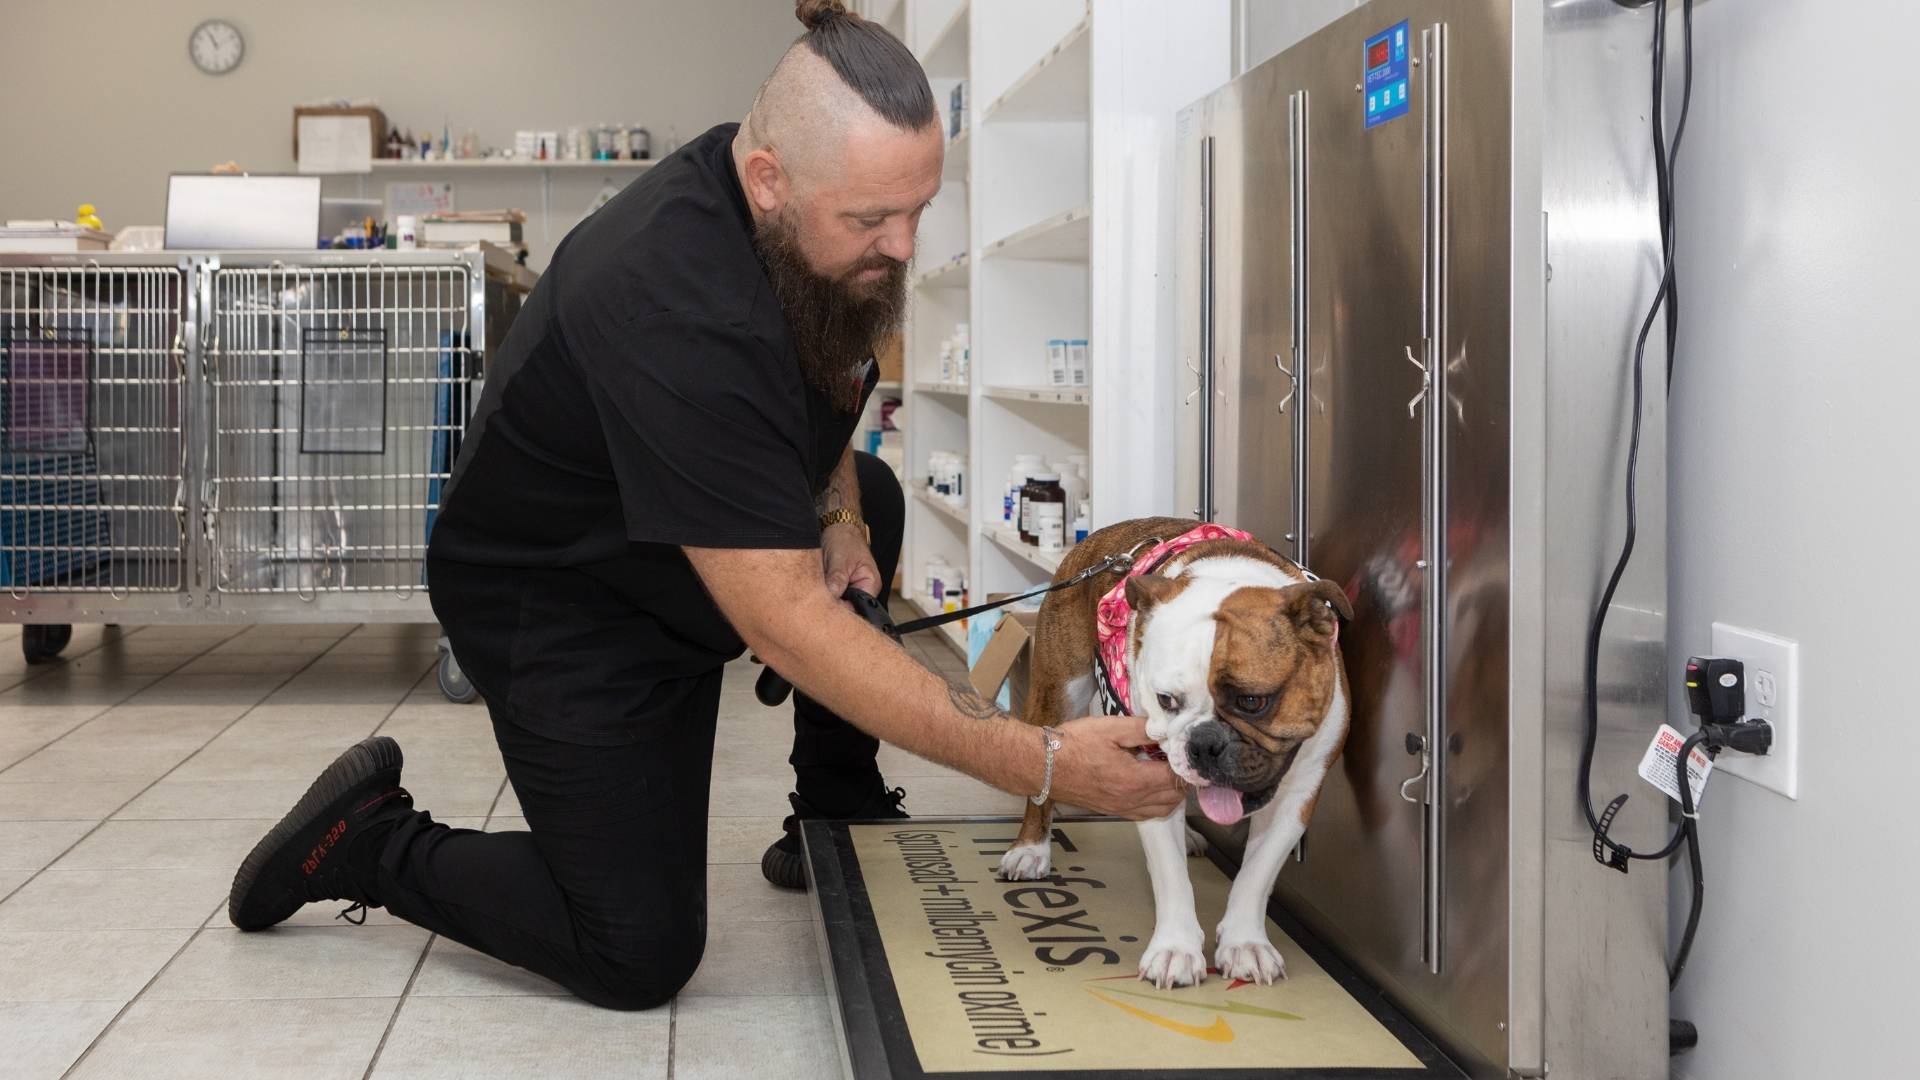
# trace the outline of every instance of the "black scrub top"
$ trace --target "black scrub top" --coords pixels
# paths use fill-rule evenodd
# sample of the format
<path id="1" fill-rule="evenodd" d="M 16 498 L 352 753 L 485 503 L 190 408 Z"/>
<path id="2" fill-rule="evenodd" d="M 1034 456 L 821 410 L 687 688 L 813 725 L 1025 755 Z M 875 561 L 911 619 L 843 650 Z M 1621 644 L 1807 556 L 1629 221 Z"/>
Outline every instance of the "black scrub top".
<path id="1" fill-rule="evenodd" d="M 430 594 L 463 664 L 496 708 L 504 704 L 521 724 L 593 743 L 632 738 L 635 722 L 673 711 L 692 692 L 686 684 L 738 655 L 744 646 L 699 583 L 681 547 L 803 549 L 821 543 L 815 501 L 848 445 L 858 415 L 839 412 L 803 378 L 781 308 L 751 241 L 753 223 L 731 157 L 735 123 L 717 126 L 652 168 L 566 236 L 494 358 L 429 541 Z M 876 375 L 868 358 L 849 358 L 848 372 L 871 393 Z"/>

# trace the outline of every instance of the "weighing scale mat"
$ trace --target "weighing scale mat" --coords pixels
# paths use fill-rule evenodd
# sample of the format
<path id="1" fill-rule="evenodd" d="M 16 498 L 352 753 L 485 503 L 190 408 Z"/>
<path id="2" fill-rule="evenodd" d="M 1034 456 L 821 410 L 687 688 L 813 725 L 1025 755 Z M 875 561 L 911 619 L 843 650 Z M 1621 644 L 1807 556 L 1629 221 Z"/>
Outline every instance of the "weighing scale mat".
<path id="1" fill-rule="evenodd" d="M 857 823 L 809 821 L 803 827 L 821 945 L 839 1022 L 844 1067 L 855 1079 L 993 1076 L 1083 1080 L 1159 1077 L 1391 1080 L 1462 1075 L 1417 1029 L 1276 906 L 1269 905 L 1269 931 L 1289 976 L 1272 987 L 1211 976 L 1198 987 L 1162 990 L 1136 979 L 1136 966 L 1154 925 L 1152 891 L 1136 828 L 1124 821 L 1059 821 L 1054 828 L 1054 876 L 1046 882 L 1001 882 L 997 862 L 1017 833 L 1018 820 L 970 818 Z M 1202 926 L 1211 927 L 1223 913 L 1230 879 L 1211 859 L 1187 859 Z"/>

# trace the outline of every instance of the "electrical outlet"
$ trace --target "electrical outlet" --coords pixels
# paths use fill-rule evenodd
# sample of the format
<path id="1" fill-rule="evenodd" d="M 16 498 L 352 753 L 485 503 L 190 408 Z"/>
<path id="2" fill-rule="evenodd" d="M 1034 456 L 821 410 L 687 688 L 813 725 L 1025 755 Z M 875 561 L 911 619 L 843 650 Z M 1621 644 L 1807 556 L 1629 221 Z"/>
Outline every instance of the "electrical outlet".
<path id="1" fill-rule="evenodd" d="M 1740 660 L 1744 665 L 1748 691 L 1748 718 L 1767 720 L 1773 727 L 1773 743 L 1768 755 L 1756 756 L 1726 750 L 1716 761 L 1715 772 L 1737 777 L 1797 800 L 1798 689 L 1797 642 L 1752 630 L 1717 622 L 1713 624 L 1712 654 Z"/>

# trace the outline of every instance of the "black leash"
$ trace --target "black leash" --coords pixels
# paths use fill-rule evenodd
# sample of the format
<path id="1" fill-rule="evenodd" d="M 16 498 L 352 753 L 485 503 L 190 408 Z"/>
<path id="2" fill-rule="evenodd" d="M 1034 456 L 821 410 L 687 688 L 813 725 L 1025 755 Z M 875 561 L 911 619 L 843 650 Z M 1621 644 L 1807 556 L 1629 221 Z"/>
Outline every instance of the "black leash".
<path id="1" fill-rule="evenodd" d="M 1076 586 L 1103 573 L 1130 569 L 1137 554 L 1144 547 L 1160 543 L 1159 539 L 1150 539 L 1132 550 L 1110 556 L 1061 581 L 1053 582 L 1016 595 L 954 611 L 941 613 L 896 625 L 883 605 L 875 598 L 861 590 L 849 587 L 842 597 L 872 626 L 896 640 L 905 635 L 947 624 L 1034 597 Z M 756 682 L 755 695 L 765 705 L 770 707 L 780 705 L 792 691 L 792 685 L 770 667 L 764 670 Z"/>
<path id="2" fill-rule="evenodd" d="M 896 625 L 894 631 L 897 637 L 940 626 L 1028 599 L 1075 586 L 1102 573 L 1130 568 L 1134 557 L 1132 551 L 1110 556 L 1063 581 L 1053 582 L 1019 594 L 982 604 L 929 616 Z"/>

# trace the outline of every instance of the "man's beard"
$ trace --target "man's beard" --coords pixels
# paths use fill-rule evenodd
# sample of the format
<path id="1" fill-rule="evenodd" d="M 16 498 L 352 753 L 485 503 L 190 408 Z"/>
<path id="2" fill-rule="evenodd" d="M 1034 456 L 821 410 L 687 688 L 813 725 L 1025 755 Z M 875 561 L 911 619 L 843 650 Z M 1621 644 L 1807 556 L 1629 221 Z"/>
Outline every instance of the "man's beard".
<path id="1" fill-rule="evenodd" d="M 801 248 L 797 220 L 786 210 L 761 222 L 753 237 L 787 321 L 803 375 L 809 385 L 825 394 L 835 409 L 849 414 L 859 408 L 863 386 L 856 374 L 859 364 L 873 356 L 879 341 L 900 327 L 905 312 L 907 264 L 880 255 L 865 259 L 837 278 L 813 271 Z M 882 277 L 861 282 L 857 275 L 874 267 L 886 270 Z"/>

